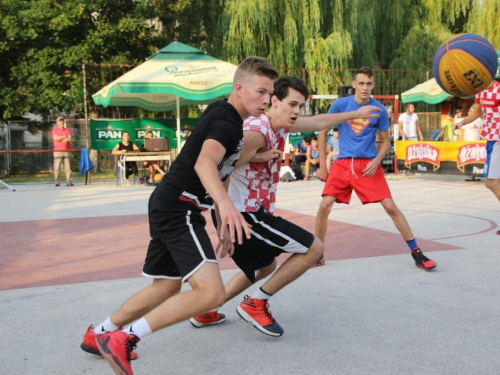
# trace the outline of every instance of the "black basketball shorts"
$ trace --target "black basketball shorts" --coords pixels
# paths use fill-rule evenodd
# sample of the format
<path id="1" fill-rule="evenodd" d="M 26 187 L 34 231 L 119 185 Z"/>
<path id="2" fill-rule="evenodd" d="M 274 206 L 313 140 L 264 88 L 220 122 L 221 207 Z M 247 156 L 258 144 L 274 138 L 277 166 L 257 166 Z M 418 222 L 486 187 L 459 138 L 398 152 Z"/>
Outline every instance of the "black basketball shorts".
<path id="1" fill-rule="evenodd" d="M 148 212 L 150 232 L 151 237 L 143 270 L 143 275 L 147 277 L 166 279 L 181 279 L 185 281 L 207 262 L 217 263 L 213 246 L 205 229 L 206 221 L 201 213 L 189 211 L 174 211 L 166 209 L 153 193 L 150 198 L 148 206 Z"/>
<path id="2" fill-rule="evenodd" d="M 312 246 L 315 236 L 299 226 L 280 217 L 268 214 L 262 209 L 256 212 L 242 213 L 247 223 L 252 224 L 251 233 L 251 240 L 244 238 L 242 246 L 235 242 L 235 251 L 232 258 L 240 269 L 244 272 L 247 277 L 251 282 L 255 282 L 255 272 L 259 269 L 271 265 L 277 256 L 283 253 L 304 253 Z M 217 226 L 213 209 L 212 212 L 212 217 L 215 226 Z"/>

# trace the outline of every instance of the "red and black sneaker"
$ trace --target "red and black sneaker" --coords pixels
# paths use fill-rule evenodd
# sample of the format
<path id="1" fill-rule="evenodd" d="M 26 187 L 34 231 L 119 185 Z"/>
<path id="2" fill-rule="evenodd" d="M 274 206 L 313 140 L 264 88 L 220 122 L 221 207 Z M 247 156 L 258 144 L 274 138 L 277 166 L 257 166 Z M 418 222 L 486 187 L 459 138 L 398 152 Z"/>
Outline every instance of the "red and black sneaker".
<path id="1" fill-rule="evenodd" d="M 130 364 L 130 355 L 136 347 L 136 345 L 140 340 L 137 336 L 128 334 L 122 331 L 115 331 L 100 335 L 99 334 L 96 338 L 97 347 L 103 357 L 109 364 L 116 374 L 127 375 L 134 375 Z"/>
<path id="2" fill-rule="evenodd" d="M 434 269 L 437 265 L 434 261 L 427 258 L 419 248 L 415 248 L 417 249 L 412 250 L 411 254 L 413 258 L 415 261 L 416 266 L 425 270 L 430 270 Z"/>
<path id="3" fill-rule="evenodd" d="M 237 308 L 237 313 L 246 321 L 252 324 L 258 330 L 266 334 L 277 337 L 282 336 L 284 332 L 283 328 L 276 322 L 269 310 L 269 304 L 267 299 L 260 300 L 246 296 L 244 300 Z"/>
<path id="4" fill-rule="evenodd" d="M 190 318 L 190 322 L 194 327 L 199 328 L 210 325 L 215 325 L 223 323 L 226 319 L 224 314 L 220 314 L 216 311 L 211 311 L 213 312 L 208 312 L 192 318 Z"/>
<path id="5" fill-rule="evenodd" d="M 81 349 L 88 353 L 101 356 L 101 354 L 98 349 L 96 343 L 96 337 L 103 334 L 108 332 L 106 331 L 100 334 L 95 334 L 93 325 L 90 325 L 85 334 L 84 337 L 83 341 L 81 345 Z M 132 352 L 130 356 L 132 361 L 133 360 L 137 359 L 137 354 L 136 352 Z M 119 327 L 118 330 L 122 330 L 122 327 Z"/>

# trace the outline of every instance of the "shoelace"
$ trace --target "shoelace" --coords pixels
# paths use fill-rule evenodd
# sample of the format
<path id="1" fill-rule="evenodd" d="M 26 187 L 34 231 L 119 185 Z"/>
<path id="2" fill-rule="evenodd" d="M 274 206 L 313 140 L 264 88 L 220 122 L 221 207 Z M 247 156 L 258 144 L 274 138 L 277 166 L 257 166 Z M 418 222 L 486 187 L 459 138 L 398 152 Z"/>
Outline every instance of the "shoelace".
<path id="1" fill-rule="evenodd" d="M 135 336 L 133 337 L 131 337 L 126 340 L 126 358 L 130 363 L 130 353 L 134 350 L 135 350 L 137 346 L 136 343 L 138 342 L 138 338 Z"/>
<path id="2" fill-rule="evenodd" d="M 273 322 L 275 321 L 269 308 L 270 307 L 268 302 L 266 302 L 263 309 L 265 314 L 267 318 Z"/>
<path id="3" fill-rule="evenodd" d="M 271 311 L 269 309 L 270 306 L 268 302 L 266 302 L 263 308 L 264 313 L 267 318 L 272 322 L 276 321 L 275 320 L 272 315 Z M 246 300 L 251 297 L 247 295 L 245 297 L 244 295 L 244 300 Z"/>

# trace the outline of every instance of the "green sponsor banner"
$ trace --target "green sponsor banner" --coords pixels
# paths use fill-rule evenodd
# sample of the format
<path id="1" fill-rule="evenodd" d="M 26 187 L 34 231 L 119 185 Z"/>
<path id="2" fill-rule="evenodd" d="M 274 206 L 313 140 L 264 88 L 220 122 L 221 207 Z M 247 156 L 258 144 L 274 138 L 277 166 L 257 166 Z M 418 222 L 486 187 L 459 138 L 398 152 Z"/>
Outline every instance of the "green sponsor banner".
<path id="1" fill-rule="evenodd" d="M 143 145 L 146 132 L 152 131 L 155 138 L 169 138 L 169 149 L 177 148 L 177 143 L 176 132 L 177 124 L 176 119 L 157 119 L 153 120 L 149 119 L 138 119 L 122 120 L 105 119 L 101 120 L 90 120 L 91 148 L 95 150 L 112 150 L 122 139 L 123 132 L 129 132 L 131 141 L 140 148 Z M 186 124 L 191 130 L 195 126 L 197 119 L 181 119 L 181 131 L 185 130 Z M 181 134 L 181 140 L 185 138 L 185 134 Z"/>
<path id="2" fill-rule="evenodd" d="M 157 119 L 153 120 L 149 119 L 137 119 L 123 120 L 104 119 L 100 120 L 90 120 L 91 148 L 95 150 L 111 150 L 121 141 L 123 132 L 128 132 L 130 135 L 130 140 L 140 148 L 144 142 L 144 136 L 147 131 L 152 131 L 155 138 L 168 138 L 170 149 L 177 148 L 176 129 L 176 119 Z M 318 134 L 320 132 L 299 132 L 289 134 L 289 143 L 293 146 L 304 137 L 313 133 Z M 191 129 L 194 128 L 198 119 L 181 119 L 181 129 L 184 133 L 180 136 L 183 141 L 185 137 L 185 129 L 186 125 Z M 327 140 L 333 135 L 333 130 L 329 130 Z"/>

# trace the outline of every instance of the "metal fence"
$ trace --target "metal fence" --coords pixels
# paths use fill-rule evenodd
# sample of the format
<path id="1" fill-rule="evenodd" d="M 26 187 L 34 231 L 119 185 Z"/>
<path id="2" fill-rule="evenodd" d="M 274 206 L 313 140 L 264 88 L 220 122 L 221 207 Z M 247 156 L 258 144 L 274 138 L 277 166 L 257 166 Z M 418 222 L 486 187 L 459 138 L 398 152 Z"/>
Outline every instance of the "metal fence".
<path id="1" fill-rule="evenodd" d="M 88 95 L 89 118 L 112 118 L 116 119 L 137 118 L 168 118 L 174 114 L 168 112 L 150 112 L 134 107 L 109 107 L 95 106 L 90 95 L 135 67 L 135 65 L 93 64 L 86 64 L 86 84 Z M 0 175 L 53 173 L 53 156 L 51 152 L 25 152 L 21 152 L 10 154 L 0 154 Z M 373 95 L 397 95 L 430 78 L 430 71 L 374 70 L 376 84 Z M 311 93 L 314 94 L 336 94 L 336 86 L 348 84 L 357 69 L 319 69 L 297 68 L 278 68 L 280 74 L 297 76 L 303 79 L 307 86 L 313 81 L 322 80 L 326 82 L 331 82 L 331 92 Z M 440 125 L 439 112 L 429 112 L 437 109 L 428 106 L 417 109 L 425 112 L 418 113 L 421 127 L 427 140 Z M 83 120 L 71 120 L 66 123 L 72 131 L 74 148 L 87 147 L 88 130 Z M 110 151 L 98 151 L 96 167 L 101 171 L 114 169 L 115 159 Z M 49 133 L 47 134 L 41 143 L 27 142 L 23 145 L 22 149 L 34 149 L 41 150 L 51 148 L 52 144 Z M 191 109 L 187 107 L 181 107 L 181 117 L 196 117 L 195 111 L 201 112 L 201 108 Z M 78 156 L 75 152 L 72 161 L 72 170 L 78 170 Z M 394 119 L 395 124 L 398 119 Z M 21 124 L 25 126 L 30 124 Z"/>
<path id="2" fill-rule="evenodd" d="M 23 150 L 13 153 L 0 153 L 0 176 L 19 174 L 34 174 L 53 173 L 53 155 L 51 151 L 41 150 L 41 144 L 34 143 L 29 145 L 33 150 Z M 418 112 L 419 120 L 419 124 L 422 130 L 425 140 L 434 140 L 440 130 L 441 116 L 440 112 Z M 95 171 L 109 171 L 114 169 L 115 165 L 115 156 L 111 154 L 111 150 L 104 150 L 97 153 L 97 161 Z M 72 160 L 72 170 L 76 172 L 79 168 L 79 153 L 73 153 Z M 83 139 L 79 129 L 75 128 L 72 133 L 76 139 Z M 397 118 L 393 122 L 397 124 Z"/>
<path id="3" fill-rule="evenodd" d="M 3 174 L 9 175 L 10 174 L 30 174 L 49 173 L 53 171 L 53 152 L 18 152 L 16 153 L 0 154 L 0 165 L 2 165 Z"/>
<path id="4" fill-rule="evenodd" d="M 417 113 L 419 121 L 419 125 L 422 131 L 424 132 L 428 132 L 436 130 L 439 130 L 441 126 L 441 113 L 439 112 L 421 112 Z"/>
<path id="5" fill-rule="evenodd" d="M 53 156 L 52 152 L 53 144 L 51 130 L 54 125 L 52 121 L 41 122 L 31 121 L 12 121 L 3 125 L 3 131 L 0 135 L 2 138 L 0 144 L 0 176 L 19 174 L 40 174 L 53 172 Z M 84 119 L 65 119 L 66 127 L 71 130 L 72 138 L 72 149 L 78 149 L 87 147 L 87 129 Z M 73 153 L 71 161 L 73 171 L 78 170 L 79 155 Z"/>
<path id="6" fill-rule="evenodd" d="M 0 176 L 30 174 L 48 174 L 54 171 L 53 166 L 54 162 L 52 150 L 27 150 L 5 151 L 0 151 Z M 72 150 L 71 157 L 71 169 L 75 171 L 79 170 L 79 150 Z"/>
<path id="7" fill-rule="evenodd" d="M 20 150 L 7 152 L 0 150 L 0 176 L 31 174 L 53 174 L 53 152 L 50 150 Z M 115 165 L 115 156 L 111 154 L 111 151 L 97 151 L 97 162 L 95 166 L 94 172 L 103 171 L 109 171 L 114 169 Z M 73 152 L 71 158 L 71 168 L 73 172 L 79 171 L 79 158 L 80 156 L 78 152 Z"/>

